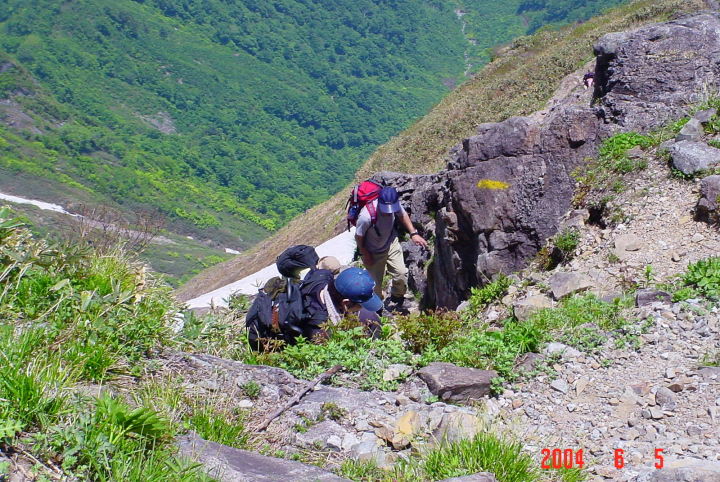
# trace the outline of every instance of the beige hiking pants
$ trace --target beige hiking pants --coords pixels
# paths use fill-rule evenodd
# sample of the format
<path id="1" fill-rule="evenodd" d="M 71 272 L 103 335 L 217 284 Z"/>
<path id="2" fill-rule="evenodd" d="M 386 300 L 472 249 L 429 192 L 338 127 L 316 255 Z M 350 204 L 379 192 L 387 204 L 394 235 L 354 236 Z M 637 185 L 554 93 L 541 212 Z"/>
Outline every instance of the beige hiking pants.
<path id="1" fill-rule="evenodd" d="M 403 252 L 397 237 L 392 243 L 388 251 L 384 253 L 373 253 L 374 264 L 370 266 L 364 265 L 375 281 L 375 286 L 374 290 L 377 295 L 383 298 L 383 281 L 386 271 L 392 278 L 390 293 L 391 297 L 403 297 L 407 290 L 407 284 L 408 270 L 404 262 Z"/>

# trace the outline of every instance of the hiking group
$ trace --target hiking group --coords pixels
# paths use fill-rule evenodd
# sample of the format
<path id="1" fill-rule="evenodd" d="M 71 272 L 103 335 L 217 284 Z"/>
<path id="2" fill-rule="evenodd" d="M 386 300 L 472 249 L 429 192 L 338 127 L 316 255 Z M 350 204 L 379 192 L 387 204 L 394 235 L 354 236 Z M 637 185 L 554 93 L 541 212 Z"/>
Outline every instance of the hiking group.
<path id="1" fill-rule="evenodd" d="M 414 228 L 409 216 L 400 203 L 397 189 L 366 181 L 354 187 L 348 200 L 347 213 L 348 228 L 356 226 L 355 239 L 364 269 L 357 267 L 342 267 L 336 258 L 330 256 L 320 259 L 313 247 L 304 245 L 291 246 L 277 258 L 276 265 L 281 276 L 271 278 L 260 290 L 246 316 L 250 345 L 257 350 L 266 349 L 278 341 L 291 344 L 300 336 L 313 341 L 321 341 L 326 337 L 325 324 L 336 324 L 348 314 L 355 314 L 370 336 L 378 336 L 382 314 L 387 314 L 386 307 L 394 311 L 402 311 L 407 289 L 407 271 L 398 235 L 398 223 L 408 232 L 411 241 L 426 248 L 428 243 Z M 386 273 L 391 277 L 389 297 L 384 304 L 383 280 Z"/>

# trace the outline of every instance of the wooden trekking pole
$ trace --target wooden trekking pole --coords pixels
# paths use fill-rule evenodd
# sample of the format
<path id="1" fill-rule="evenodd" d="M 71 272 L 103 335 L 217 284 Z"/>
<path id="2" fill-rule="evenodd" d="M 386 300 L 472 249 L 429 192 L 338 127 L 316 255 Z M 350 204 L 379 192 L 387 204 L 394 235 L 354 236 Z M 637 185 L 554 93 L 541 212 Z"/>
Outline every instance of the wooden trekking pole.
<path id="1" fill-rule="evenodd" d="M 296 404 L 310 391 L 317 385 L 322 382 L 331 377 L 343 368 L 341 365 L 336 365 L 321 374 L 311 381 L 289 400 L 280 408 L 268 416 L 256 429 L 258 431 L 262 431 L 266 429 L 273 420 Z"/>

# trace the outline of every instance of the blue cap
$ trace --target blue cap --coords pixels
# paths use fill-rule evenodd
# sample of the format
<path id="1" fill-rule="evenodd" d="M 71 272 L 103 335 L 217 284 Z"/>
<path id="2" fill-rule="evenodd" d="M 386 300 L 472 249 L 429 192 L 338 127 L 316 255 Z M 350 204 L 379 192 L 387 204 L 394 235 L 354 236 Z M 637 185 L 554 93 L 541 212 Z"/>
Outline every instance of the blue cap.
<path id="1" fill-rule="evenodd" d="M 343 297 L 355 303 L 359 303 L 364 308 L 373 312 L 377 311 L 383 307 L 382 301 L 374 292 L 375 282 L 372 278 L 367 270 L 355 267 L 351 267 L 341 272 L 334 281 L 334 285 L 337 290 Z"/>
<path id="2" fill-rule="evenodd" d="M 392 213 L 399 212 L 401 209 L 399 201 L 399 196 L 396 189 L 392 187 L 384 187 L 381 191 L 378 200 L 378 207 L 380 212 L 388 214 Z"/>

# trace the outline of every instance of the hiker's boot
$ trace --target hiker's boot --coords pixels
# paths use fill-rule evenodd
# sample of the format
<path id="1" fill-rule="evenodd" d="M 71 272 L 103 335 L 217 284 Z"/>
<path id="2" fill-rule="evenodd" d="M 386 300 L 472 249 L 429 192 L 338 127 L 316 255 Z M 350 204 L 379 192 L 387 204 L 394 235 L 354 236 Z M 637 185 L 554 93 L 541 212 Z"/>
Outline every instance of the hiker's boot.
<path id="1" fill-rule="evenodd" d="M 404 315 L 409 314 L 409 310 L 405 307 L 405 296 L 390 296 L 385 302 L 385 309 L 390 312 L 399 314 Z"/>

